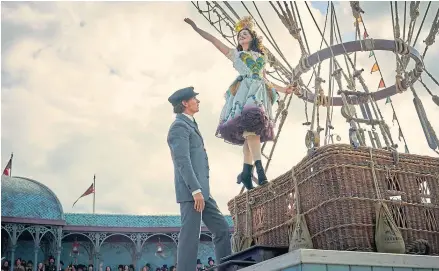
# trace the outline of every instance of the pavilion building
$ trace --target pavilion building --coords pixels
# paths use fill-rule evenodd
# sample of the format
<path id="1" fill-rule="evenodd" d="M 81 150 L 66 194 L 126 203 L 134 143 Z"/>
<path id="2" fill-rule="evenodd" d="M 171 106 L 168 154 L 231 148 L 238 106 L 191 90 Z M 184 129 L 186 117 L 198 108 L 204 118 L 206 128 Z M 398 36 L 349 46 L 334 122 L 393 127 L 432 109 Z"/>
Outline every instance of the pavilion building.
<path id="1" fill-rule="evenodd" d="M 2 175 L 1 180 L 1 256 L 11 261 L 11 269 L 16 258 L 20 258 L 27 261 L 31 260 L 35 271 L 38 263 L 46 261 L 49 256 L 54 256 L 59 271 L 60 260 L 64 263 L 64 269 L 70 264 L 93 264 L 96 269 L 102 262 L 104 267 L 109 266 L 115 271 L 119 265 L 135 265 L 135 270 L 139 270 L 147 263 L 151 264 L 152 270 L 165 264 L 169 266 L 176 264 L 176 249 L 180 224 L 180 215 L 160 215 L 142 216 L 138 215 L 92 214 L 64 213 L 63 208 L 58 198 L 52 190 L 38 181 L 22 177 L 11 177 Z M 203 223 L 198 257 L 206 266 L 208 257 L 214 258 L 212 236 Z M 231 216 L 226 216 L 232 234 L 233 228 Z"/>

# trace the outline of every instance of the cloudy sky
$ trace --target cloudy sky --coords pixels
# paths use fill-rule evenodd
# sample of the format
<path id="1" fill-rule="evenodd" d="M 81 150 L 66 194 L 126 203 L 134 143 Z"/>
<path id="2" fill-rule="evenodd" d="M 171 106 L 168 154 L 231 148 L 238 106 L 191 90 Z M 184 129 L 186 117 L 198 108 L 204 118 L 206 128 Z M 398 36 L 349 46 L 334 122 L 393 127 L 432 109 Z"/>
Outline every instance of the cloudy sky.
<path id="1" fill-rule="evenodd" d="M 6 164 L 11 152 L 14 152 L 13 175 L 33 178 L 50 187 L 58 196 L 66 212 L 92 212 L 92 197 L 82 198 L 73 209 L 71 204 L 90 186 L 94 173 L 97 177 L 96 211 L 102 213 L 148 214 L 176 214 L 179 210 L 174 198 L 173 168 L 166 140 L 167 131 L 174 117 L 167 98 L 174 90 L 191 85 L 200 93 L 201 111 L 196 117 L 205 140 L 210 162 L 212 192 L 224 213 L 228 213 L 227 202 L 239 192 L 240 188 L 234 181 L 242 167 L 241 148 L 224 143 L 214 135 L 223 103 L 223 94 L 236 75 L 229 61 L 210 44 L 202 39 L 182 20 L 189 16 L 202 28 L 220 37 L 190 2 L 25 2 L 2 2 L 2 56 L 1 149 L 2 167 Z M 305 120 L 304 102 L 294 98 L 267 176 L 272 179 L 285 172 L 302 159 L 306 152 L 304 141 L 306 129 L 302 124 Z M 428 148 L 412 102 L 413 96 L 409 91 L 392 98 L 411 152 L 431 156 L 437 155 Z M 300 56 L 300 49 L 268 4 L 258 2 L 258 6 L 273 36 L 290 64 L 295 67 Z M 393 39 L 389 2 L 366 2 L 361 4 L 365 11 L 364 20 L 370 36 L 376 38 Z M 348 2 L 336 3 L 336 12 L 344 39 L 353 39 L 353 16 Z M 304 4 L 300 1 L 298 5 L 312 53 L 319 49 L 321 38 Z M 358 54 L 357 67 L 365 69 L 364 76 L 371 90 L 375 91 L 380 79 L 379 73 L 369 73 L 374 61 L 365 52 Z M 395 56 L 389 52 L 375 52 L 387 85 L 391 85 L 395 74 Z M 439 121 L 432 121 L 439 113 L 439 109 L 419 83 L 415 86 L 435 129 L 439 134 Z M 437 42 L 429 50 L 424 63 L 432 74 L 439 78 L 439 46 Z M 426 38 L 439 3 L 433 2 L 416 46 L 422 53 L 426 45 L 422 41 Z M 347 142 L 347 128 L 338 108 L 334 108 L 334 131 L 342 137 L 342 142 Z M 327 3 L 314 3 L 311 8 L 319 25 L 323 30 Z M 392 126 L 392 113 L 389 106 L 379 101 L 381 111 L 391 127 L 396 142 L 398 135 L 397 126 Z M 425 75 L 424 80 L 433 92 L 438 96 L 439 88 Z M 241 16 L 247 13 L 239 2 L 231 4 Z M 328 60 L 322 66 L 322 75 L 328 77 Z M 428 2 L 421 2 L 422 17 Z M 321 110 L 322 126 L 327 110 Z M 251 12 L 255 12 L 253 4 L 247 3 Z M 421 16 L 417 22 L 416 29 L 420 26 Z"/>

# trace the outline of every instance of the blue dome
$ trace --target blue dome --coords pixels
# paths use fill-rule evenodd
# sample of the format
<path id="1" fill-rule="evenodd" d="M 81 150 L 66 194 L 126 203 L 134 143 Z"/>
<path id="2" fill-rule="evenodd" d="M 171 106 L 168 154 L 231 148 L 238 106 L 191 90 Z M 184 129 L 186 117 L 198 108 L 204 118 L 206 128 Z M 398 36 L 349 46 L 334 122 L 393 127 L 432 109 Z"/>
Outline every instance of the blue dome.
<path id="1" fill-rule="evenodd" d="M 15 217 L 35 219 L 40 219 L 63 220 L 64 216 L 63 209 L 56 195 L 46 186 L 34 180 L 22 177 L 12 177 L 1 175 L 1 217 Z"/>

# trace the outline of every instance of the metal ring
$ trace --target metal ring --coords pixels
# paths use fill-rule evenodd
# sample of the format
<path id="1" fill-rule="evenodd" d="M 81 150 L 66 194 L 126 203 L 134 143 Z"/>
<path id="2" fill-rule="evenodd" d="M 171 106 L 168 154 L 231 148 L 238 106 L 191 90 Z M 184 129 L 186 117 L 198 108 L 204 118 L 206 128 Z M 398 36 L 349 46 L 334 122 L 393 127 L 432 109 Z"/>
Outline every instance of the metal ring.
<path id="1" fill-rule="evenodd" d="M 302 63 L 307 63 L 311 67 L 317 64 L 319 60 L 323 61 L 332 57 L 342 55 L 346 53 L 358 52 L 362 51 L 362 47 L 366 47 L 364 41 L 358 40 L 335 45 L 317 52 L 307 57 L 305 61 L 301 60 L 298 65 L 294 68 L 292 81 L 296 81 L 304 72 L 302 71 L 303 65 Z M 412 72 L 414 76 L 411 79 L 411 81 L 407 82 L 408 86 L 412 85 L 417 81 L 420 76 L 420 68 L 424 66 L 421 56 L 417 50 L 411 46 L 407 46 L 408 54 L 416 63 L 416 68 Z M 374 50 L 387 51 L 395 52 L 398 46 L 394 40 L 375 39 L 374 42 Z M 372 98 L 377 101 L 387 98 L 399 93 L 395 84 L 394 85 L 378 91 L 371 93 Z M 311 103 L 314 103 L 314 94 L 308 90 L 303 90 L 308 93 L 300 98 Z M 341 97 L 332 97 L 332 106 L 343 106 L 343 101 Z M 351 98 L 352 104 L 362 104 L 368 102 L 353 96 Z M 333 53 L 332 56 L 331 49 Z"/>

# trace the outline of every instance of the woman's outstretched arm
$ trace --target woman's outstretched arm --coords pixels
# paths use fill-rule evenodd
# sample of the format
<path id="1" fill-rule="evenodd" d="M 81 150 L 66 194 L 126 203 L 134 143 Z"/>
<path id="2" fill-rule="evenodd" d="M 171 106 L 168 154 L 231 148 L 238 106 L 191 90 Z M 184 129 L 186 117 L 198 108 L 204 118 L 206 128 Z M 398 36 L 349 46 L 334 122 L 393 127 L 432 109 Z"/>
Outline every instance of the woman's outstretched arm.
<path id="1" fill-rule="evenodd" d="M 229 53 L 230 48 L 228 47 L 219 40 L 212 35 L 201 29 L 196 26 L 196 25 L 191 19 L 187 18 L 183 20 L 185 21 L 185 22 L 192 26 L 193 29 L 201 36 L 205 39 L 209 41 L 220 51 L 225 55 L 227 56 Z"/>
<path id="2" fill-rule="evenodd" d="M 264 69 L 263 74 L 264 78 L 269 84 L 270 85 L 278 92 L 290 94 L 296 90 L 297 89 L 293 86 L 289 86 L 291 85 L 284 87 L 280 86 L 270 81 L 266 78 L 266 72 Z"/>

